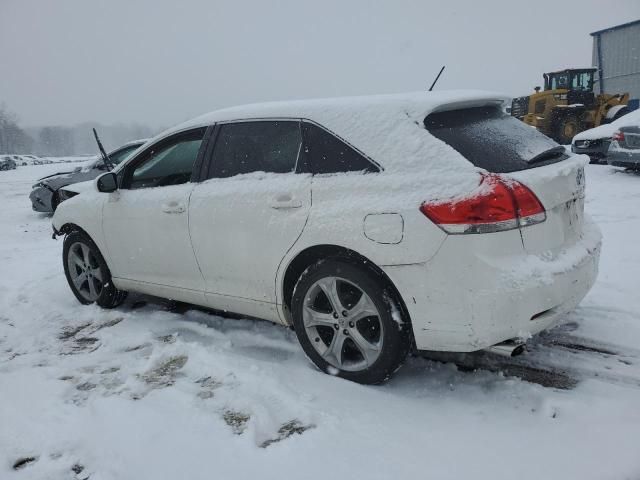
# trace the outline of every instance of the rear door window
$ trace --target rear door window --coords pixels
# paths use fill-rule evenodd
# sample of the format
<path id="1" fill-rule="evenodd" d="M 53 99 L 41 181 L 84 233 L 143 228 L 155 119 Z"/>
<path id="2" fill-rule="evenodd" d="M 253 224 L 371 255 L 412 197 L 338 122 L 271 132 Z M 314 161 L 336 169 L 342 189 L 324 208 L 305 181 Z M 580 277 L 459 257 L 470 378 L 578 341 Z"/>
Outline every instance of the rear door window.
<path id="1" fill-rule="evenodd" d="M 216 140 L 212 160 L 212 164 L 209 169 L 208 178 L 224 178 L 254 172 L 289 173 L 295 171 L 297 162 L 300 152 L 302 140 L 299 121 L 289 120 L 281 121 L 251 121 L 225 124 L 221 125 Z"/>
<path id="2" fill-rule="evenodd" d="M 369 172 L 375 172 L 380 171 L 374 164 L 353 148 L 326 130 L 318 126 L 307 122 L 303 122 L 303 129 L 305 141 L 305 152 L 313 174 L 321 174 L 356 171 Z"/>
<path id="3" fill-rule="evenodd" d="M 478 107 L 434 113 L 425 118 L 424 123 L 427 130 L 436 137 L 448 144 L 460 153 L 475 166 L 496 173 L 507 173 L 555 163 L 568 158 L 563 148 L 555 142 L 532 127 L 504 113 L 498 107 Z"/>

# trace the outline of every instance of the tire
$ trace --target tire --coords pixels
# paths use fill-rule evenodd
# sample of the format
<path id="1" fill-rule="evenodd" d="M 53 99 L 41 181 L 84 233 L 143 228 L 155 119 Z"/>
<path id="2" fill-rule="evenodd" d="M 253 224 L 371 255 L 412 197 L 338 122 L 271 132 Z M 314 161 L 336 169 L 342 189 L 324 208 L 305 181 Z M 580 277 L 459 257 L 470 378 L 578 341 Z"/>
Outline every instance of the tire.
<path id="1" fill-rule="evenodd" d="M 573 113 L 561 113 L 554 119 L 552 131 L 554 140 L 555 140 L 562 145 L 569 145 L 576 134 L 582 131 L 582 125 L 579 116 Z"/>
<path id="2" fill-rule="evenodd" d="M 384 279 L 364 267 L 341 258 L 330 258 L 310 266 L 300 277 L 295 287 L 292 299 L 292 311 L 293 325 L 300 344 L 308 357 L 321 371 L 363 384 L 379 384 L 390 378 L 402 365 L 410 349 L 412 341 L 410 321 L 401 314 L 401 308 Z"/>
<path id="3" fill-rule="evenodd" d="M 72 291 L 80 303 L 87 305 L 95 303 L 104 308 L 114 308 L 121 304 L 127 296 L 127 292 L 118 290 L 111 280 L 111 274 L 103 257 L 96 245 L 86 233 L 79 231 L 73 231 L 65 237 L 63 247 L 63 262 L 66 279 Z"/>

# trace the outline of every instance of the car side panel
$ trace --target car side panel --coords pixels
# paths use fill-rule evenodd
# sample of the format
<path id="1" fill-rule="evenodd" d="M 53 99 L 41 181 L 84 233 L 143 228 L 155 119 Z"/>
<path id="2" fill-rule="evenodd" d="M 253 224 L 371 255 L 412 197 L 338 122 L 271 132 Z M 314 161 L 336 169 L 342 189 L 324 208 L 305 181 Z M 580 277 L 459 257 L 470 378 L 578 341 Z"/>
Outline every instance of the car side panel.
<path id="1" fill-rule="evenodd" d="M 314 176 L 312 183 L 312 206 L 307 223 L 300 238 L 287 253 L 280 265 L 276 279 L 277 305 L 282 306 L 282 284 L 287 268 L 296 256 L 305 249 L 319 245 L 333 245 L 353 250 L 379 266 L 425 263 L 435 255 L 446 237 L 445 233 L 426 218 L 419 210 L 420 203 L 415 200 L 397 202 L 397 195 L 380 187 L 394 181 L 392 176 L 384 173 L 372 174 L 347 173 L 343 174 Z M 376 229 L 370 229 L 371 217 L 381 219 L 380 224 L 397 230 L 376 236 Z M 285 314 L 280 310 L 282 318 Z"/>

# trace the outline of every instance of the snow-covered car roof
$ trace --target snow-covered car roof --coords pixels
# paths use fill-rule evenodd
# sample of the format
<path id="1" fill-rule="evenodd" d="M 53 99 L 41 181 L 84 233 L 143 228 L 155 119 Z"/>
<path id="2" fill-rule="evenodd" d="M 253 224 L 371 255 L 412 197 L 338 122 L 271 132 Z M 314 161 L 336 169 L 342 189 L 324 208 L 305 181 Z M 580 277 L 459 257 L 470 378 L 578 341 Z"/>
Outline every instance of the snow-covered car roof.
<path id="1" fill-rule="evenodd" d="M 477 104 L 497 103 L 502 104 L 510 99 L 496 92 L 466 91 L 418 92 L 398 94 L 344 97 L 259 103 L 227 108 L 208 113 L 186 122 L 178 127 L 186 126 L 209 125 L 217 122 L 253 118 L 306 118 L 321 123 L 335 123 L 338 118 L 344 123 L 350 123 L 355 115 L 374 115 L 393 116 L 399 114 L 406 117 L 408 115 L 421 122 L 430 112 Z"/>
<path id="2" fill-rule="evenodd" d="M 492 104 L 502 106 L 510 101 L 510 97 L 497 93 L 481 91 L 462 90 L 460 91 L 421 92 L 398 94 L 317 99 L 252 104 L 223 109 L 208 113 L 178 125 L 158 135 L 152 141 L 189 128 L 211 125 L 218 122 L 251 119 L 302 118 L 317 122 L 360 150 L 371 158 L 378 160 L 383 159 L 383 168 L 392 168 L 395 159 L 401 158 L 403 171 L 409 169 L 411 164 L 424 168 L 426 153 L 456 158 L 452 161 L 460 167 L 469 168 L 470 164 L 453 149 L 428 133 L 423 126 L 424 118 L 432 112 Z"/>
<path id="3" fill-rule="evenodd" d="M 640 126 L 640 110 L 635 110 L 623 116 L 611 123 L 603 125 L 587 130 L 578 134 L 573 139 L 573 143 L 577 140 L 589 140 L 605 138 L 610 138 L 616 131 L 625 126 Z"/>
<path id="4" fill-rule="evenodd" d="M 465 90 L 459 91 L 425 92 L 385 95 L 333 98 L 253 104 L 223 109 L 200 116 L 165 131 L 152 139 L 149 144 L 175 133 L 191 128 L 208 126 L 220 122 L 251 119 L 282 119 L 300 118 L 313 121 L 323 126 L 380 164 L 386 173 L 395 175 L 394 188 L 397 194 L 394 198 L 400 205 L 412 200 L 417 205 L 423 201 L 434 198 L 447 198 L 467 193 L 477 187 L 481 170 L 465 159 L 459 152 L 427 131 L 423 122 L 430 113 L 460 108 L 491 105 L 502 107 L 510 101 L 510 97 L 498 93 Z M 368 177 L 368 182 L 379 183 L 382 190 L 392 188 L 386 175 Z M 349 179 L 336 178 L 336 184 Z M 124 162 L 116 167 L 116 171 L 123 167 Z M 372 204 L 380 199 L 370 198 Z M 406 198 L 412 195 L 416 198 Z"/>

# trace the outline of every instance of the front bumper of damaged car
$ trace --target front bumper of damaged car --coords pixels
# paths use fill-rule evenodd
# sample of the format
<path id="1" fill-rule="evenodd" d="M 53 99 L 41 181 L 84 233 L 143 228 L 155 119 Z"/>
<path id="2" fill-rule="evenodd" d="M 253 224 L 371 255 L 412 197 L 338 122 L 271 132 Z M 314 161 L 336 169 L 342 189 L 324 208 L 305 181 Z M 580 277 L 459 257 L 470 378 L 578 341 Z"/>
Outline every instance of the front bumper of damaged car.
<path id="1" fill-rule="evenodd" d="M 33 186 L 29 197 L 32 204 L 32 209 L 37 212 L 46 213 L 53 213 L 53 197 L 55 192 L 47 184 L 40 182 Z"/>

